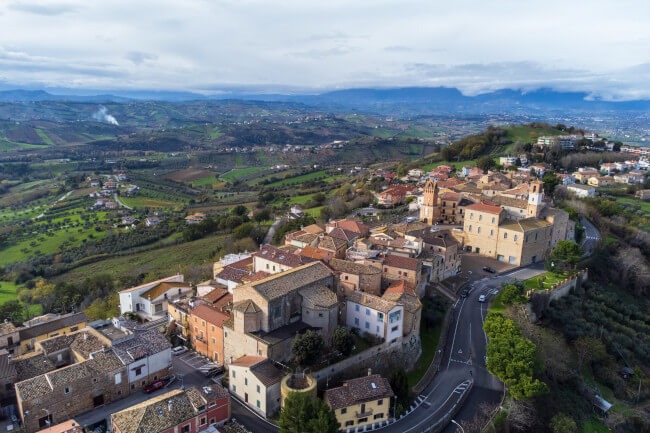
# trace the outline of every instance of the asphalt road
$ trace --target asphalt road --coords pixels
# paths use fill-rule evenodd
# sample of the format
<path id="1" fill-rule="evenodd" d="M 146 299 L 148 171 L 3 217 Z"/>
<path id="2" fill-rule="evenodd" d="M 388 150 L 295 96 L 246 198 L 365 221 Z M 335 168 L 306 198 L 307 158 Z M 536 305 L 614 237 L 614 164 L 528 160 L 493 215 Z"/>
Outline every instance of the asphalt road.
<path id="1" fill-rule="evenodd" d="M 581 222 L 585 230 L 585 236 L 582 242 L 581 247 L 585 252 L 585 257 L 591 254 L 601 240 L 601 237 L 599 232 L 595 226 L 588 219 L 581 215 Z"/>

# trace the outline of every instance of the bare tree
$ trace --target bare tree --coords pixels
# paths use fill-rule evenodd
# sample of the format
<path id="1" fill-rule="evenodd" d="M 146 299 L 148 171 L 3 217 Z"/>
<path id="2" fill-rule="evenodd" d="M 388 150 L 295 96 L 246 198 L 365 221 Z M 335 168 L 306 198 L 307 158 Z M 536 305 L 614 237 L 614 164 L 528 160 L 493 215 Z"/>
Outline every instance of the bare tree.
<path id="1" fill-rule="evenodd" d="M 512 400 L 508 414 L 507 420 L 511 428 L 515 431 L 527 432 L 534 423 L 537 415 L 534 405 L 530 401 L 522 400 Z"/>
<path id="2" fill-rule="evenodd" d="M 629 286 L 633 291 L 635 295 L 640 296 L 646 295 L 650 289 L 650 265 L 645 257 L 639 248 L 631 247 L 625 247 L 618 250 L 615 259 L 622 281 L 628 281 Z"/>

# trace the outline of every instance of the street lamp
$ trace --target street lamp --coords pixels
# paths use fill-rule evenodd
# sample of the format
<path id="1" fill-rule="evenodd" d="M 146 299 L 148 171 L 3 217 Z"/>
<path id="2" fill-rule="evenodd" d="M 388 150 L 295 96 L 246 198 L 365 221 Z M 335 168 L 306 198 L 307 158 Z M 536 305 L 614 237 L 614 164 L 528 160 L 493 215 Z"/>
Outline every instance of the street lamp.
<path id="1" fill-rule="evenodd" d="M 457 426 L 462 430 L 462 433 L 465 433 L 465 431 L 463 427 L 456 421 L 452 419 L 450 421 Z"/>

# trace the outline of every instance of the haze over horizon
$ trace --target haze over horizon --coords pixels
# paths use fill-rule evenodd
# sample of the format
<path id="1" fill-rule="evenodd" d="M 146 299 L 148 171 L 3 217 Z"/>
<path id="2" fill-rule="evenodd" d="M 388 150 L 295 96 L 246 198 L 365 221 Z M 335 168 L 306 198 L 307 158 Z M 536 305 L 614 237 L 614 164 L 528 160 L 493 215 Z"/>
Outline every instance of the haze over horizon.
<path id="1" fill-rule="evenodd" d="M 0 7 L 0 87 L 5 88 L 69 88 L 73 89 L 189 91 L 207 94 L 236 89 L 257 92 L 314 92 L 357 87 L 456 87 L 468 96 L 505 88 L 527 90 L 549 88 L 560 91 L 578 91 L 609 100 L 650 99 L 650 9 L 644 1 L 632 0 L 616 3 L 606 0 L 566 2 L 555 0 L 525 4 L 509 0 L 493 2 L 466 0 L 454 2 L 362 0 L 351 4 L 340 0 L 307 2 L 280 0 L 272 3 L 259 0 L 185 0 L 89 2 L 78 0 L 9 0 Z"/>

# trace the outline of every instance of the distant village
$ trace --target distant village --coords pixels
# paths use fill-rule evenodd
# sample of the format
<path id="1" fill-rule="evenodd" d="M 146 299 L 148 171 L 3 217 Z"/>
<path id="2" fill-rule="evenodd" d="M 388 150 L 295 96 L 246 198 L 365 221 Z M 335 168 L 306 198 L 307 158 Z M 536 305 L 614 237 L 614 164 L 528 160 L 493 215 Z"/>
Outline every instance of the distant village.
<path id="1" fill-rule="evenodd" d="M 329 378 L 358 368 L 360 360 L 383 356 L 400 360 L 409 369 L 421 353 L 420 330 L 424 298 L 430 296 L 436 286 L 461 273 L 461 254 L 472 253 L 517 267 L 543 261 L 560 240 L 575 240 L 575 224 L 566 211 L 552 207 L 540 179 L 548 169 L 544 164 L 529 165 L 524 155 L 499 158 L 502 167 L 516 166 L 515 170 L 485 172 L 477 167 L 440 165 L 428 172 L 414 168 L 401 178 L 390 172 L 373 173 L 390 181 L 388 188 L 376 194 L 376 206 L 369 213 L 406 204 L 414 215 L 396 224 L 374 223 L 353 217 L 305 226 L 286 234 L 283 246 L 264 245 L 257 251 L 226 255 L 214 263 L 212 279 L 195 283 L 178 274 L 119 291 L 121 317 L 90 323 L 83 313 L 41 316 L 16 327 L 9 320 L 0 326 L 0 398 L 15 402 L 24 432 L 50 431 L 64 433 L 82 425 L 77 417 L 120 400 L 134 402 L 108 415 L 113 433 L 227 431 L 231 414 L 231 402 L 234 398 L 263 419 L 277 416 L 289 391 L 322 393 L 324 402 L 333 409 L 342 431 L 361 431 L 390 423 L 395 394 L 387 378 L 373 371 L 344 381 L 340 386 L 329 386 Z M 615 183 L 632 185 L 645 182 L 650 164 L 646 149 L 623 146 L 620 151 L 631 153 L 628 161 L 603 164 L 557 175 L 567 190 L 579 197 L 594 196 L 598 188 Z M 320 335 L 330 354 L 335 332 L 340 328 L 367 338 L 373 345 L 350 358 L 335 356 L 307 371 L 291 368 L 292 344 L 297 337 L 311 331 Z M 205 360 L 197 370 L 206 373 L 206 384 L 169 390 L 169 384 L 180 379 L 171 359 L 188 351 Z M 120 187 L 128 194 L 137 194 L 137 185 L 119 186 L 128 179 L 124 173 L 89 182 L 96 188 L 94 209 L 118 207 L 114 194 Z M 572 137 L 539 137 L 539 144 L 570 146 Z M 200 223 L 206 216 L 197 212 L 186 217 L 186 224 Z M 303 209 L 294 205 L 284 219 L 303 217 Z M 147 226 L 159 223 L 156 216 L 146 221 Z M 650 194 L 643 192 L 639 198 L 649 200 Z"/>

